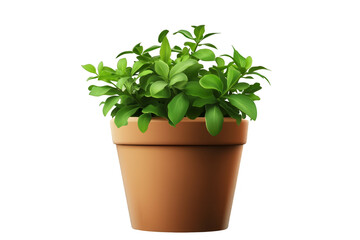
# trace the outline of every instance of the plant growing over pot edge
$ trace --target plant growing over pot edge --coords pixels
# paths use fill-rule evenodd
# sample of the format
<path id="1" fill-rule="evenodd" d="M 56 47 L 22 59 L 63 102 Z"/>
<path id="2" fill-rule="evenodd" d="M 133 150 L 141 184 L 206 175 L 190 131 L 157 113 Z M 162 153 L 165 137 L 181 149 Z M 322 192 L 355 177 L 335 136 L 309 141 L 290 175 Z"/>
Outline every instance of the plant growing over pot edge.
<path id="1" fill-rule="evenodd" d="M 88 78 L 89 81 L 95 79 L 104 84 L 100 86 L 92 85 L 89 88 L 91 96 L 110 96 L 101 103 L 105 117 L 110 112 L 117 127 L 128 125 L 128 118 L 132 116 L 138 117 L 138 128 L 145 133 L 152 118 L 156 116 L 168 119 L 170 125 L 175 126 L 185 117 L 192 119 L 199 117 L 205 117 L 206 127 L 209 133 L 214 136 L 218 134 L 222 128 L 224 117 L 235 118 L 238 124 L 247 116 L 254 121 L 257 117 L 257 110 L 254 101 L 261 100 L 255 93 L 263 87 L 257 82 L 251 84 L 245 81 L 257 77 L 270 81 L 257 71 L 269 69 L 262 66 L 252 66 L 252 59 L 249 55 L 245 59 L 234 47 L 232 55 L 225 54 L 218 56 L 209 48 L 216 49 L 215 45 L 203 41 L 216 33 L 205 34 L 205 25 L 193 26 L 193 34 L 186 30 L 180 30 L 174 33 L 183 35 L 187 40 L 183 47 L 177 46 L 171 47 L 167 38 L 168 30 L 162 31 L 157 38 L 160 45 L 155 45 L 145 49 L 140 43 L 134 46 L 132 50 L 122 52 L 116 56 L 118 58 L 126 54 L 135 54 L 137 59 L 131 66 L 126 58 L 120 58 L 115 69 L 103 65 L 103 61 L 99 63 L 97 69 L 91 63 L 82 66 L 85 70 L 96 75 Z M 213 62 L 213 66 L 206 68 L 201 64 L 202 61 Z M 159 49 L 159 54 L 151 55 L 153 51 Z M 228 64 L 223 58 L 229 59 Z"/>

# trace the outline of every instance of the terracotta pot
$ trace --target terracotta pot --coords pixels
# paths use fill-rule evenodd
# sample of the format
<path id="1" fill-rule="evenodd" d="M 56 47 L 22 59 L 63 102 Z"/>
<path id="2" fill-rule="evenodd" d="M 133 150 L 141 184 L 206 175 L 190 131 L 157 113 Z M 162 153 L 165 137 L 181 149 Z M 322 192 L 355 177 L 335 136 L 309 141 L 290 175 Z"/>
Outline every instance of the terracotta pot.
<path id="1" fill-rule="evenodd" d="M 140 230 L 170 232 L 192 232 L 222 230 L 227 228 L 229 219 L 243 145 L 246 143 L 248 124 L 248 120 L 243 120 L 239 127 L 233 119 L 225 118 L 222 131 L 215 137 L 210 135 L 206 130 L 204 117 L 194 120 L 184 119 L 175 127 L 170 126 L 167 120 L 159 118 L 152 119 L 146 133 L 141 133 L 137 126 L 137 118 L 129 118 L 129 125 L 117 129 L 112 119 L 111 126 L 113 141 L 116 145 L 118 153 L 132 227 Z"/>

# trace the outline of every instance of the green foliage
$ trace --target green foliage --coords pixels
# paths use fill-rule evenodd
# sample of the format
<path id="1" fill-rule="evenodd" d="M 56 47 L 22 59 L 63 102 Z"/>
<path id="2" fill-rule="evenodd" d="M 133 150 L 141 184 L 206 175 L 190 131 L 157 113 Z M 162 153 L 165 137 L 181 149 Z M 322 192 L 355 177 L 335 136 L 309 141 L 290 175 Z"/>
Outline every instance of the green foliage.
<path id="1" fill-rule="evenodd" d="M 171 50 L 168 39 L 166 38 L 168 37 L 164 37 L 164 40 L 163 38 L 162 43 L 160 49 L 160 56 L 161 60 L 162 60 L 166 63 L 168 63 L 170 59 L 171 54 Z"/>
<path id="2" fill-rule="evenodd" d="M 202 87 L 206 89 L 214 89 L 221 93 L 223 90 L 223 84 L 221 80 L 218 75 L 213 74 L 209 74 L 204 76 L 200 79 L 200 82 L 199 82 Z"/>
<path id="3" fill-rule="evenodd" d="M 161 60 L 155 62 L 155 71 L 158 75 L 162 76 L 166 81 L 168 78 L 169 70 L 169 66 L 164 62 Z"/>
<path id="4" fill-rule="evenodd" d="M 96 73 L 96 69 L 93 65 L 89 64 L 85 64 L 87 65 L 82 65 L 83 68 L 87 71 L 91 73 L 97 74 Z"/>
<path id="5" fill-rule="evenodd" d="M 168 116 L 171 122 L 175 125 L 179 123 L 184 117 L 188 109 L 189 105 L 189 100 L 187 96 L 183 93 L 179 93 L 169 102 L 168 107 Z"/>
<path id="6" fill-rule="evenodd" d="M 153 117 L 159 117 L 166 118 L 172 126 L 176 126 L 185 116 L 191 119 L 199 117 L 205 117 L 207 131 L 214 136 L 221 132 L 224 117 L 229 117 L 235 119 L 239 125 L 242 119 L 248 116 L 255 121 L 257 117 L 257 109 L 254 101 L 260 100 L 257 92 L 262 88 L 259 82 L 246 82 L 255 78 L 264 79 L 269 83 L 269 79 L 257 71 L 269 70 L 262 66 L 252 66 L 253 62 L 251 56 L 243 57 L 234 47 L 232 55 L 227 54 L 219 55 L 215 54 L 216 46 L 208 42 L 203 43 L 202 40 L 219 33 L 205 33 L 205 25 L 192 26 L 193 31 L 181 30 L 174 33 L 186 38 L 183 47 L 177 46 L 171 47 L 168 38 L 169 30 L 163 30 L 158 36 L 159 45 L 155 45 L 145 48 L 139 43 L 129 50 L 118 53 L 117 58 L 127 54 L 133 54 L 137 60 L 131 64 L 127 58 L 119 59 L 115 70 L 105 65 L 101 61 L 96 67 L 91 64 L 81 65 L 84 69 L 93 75 L 88 78 L 89 82 L 97 79 L 99 86 L 93 85 L 89 86 L 90 96 L 109 96 L 101 103 L 105 117 L 109 113 L 113 117 L 117 128 L 128 124 L 128 118 L 132 116 L 138 117 L 138 126 L 141 132 L 146 132 Z M 207 65 L 214 64 L 208 68 L 204 68 L 203 61 L 208 61 Z M 226 60 L 220 56 L 228 57 Z"/>
<path id="7" fill-rule="evenodd" d="M 221 131 L 223 122 L 223 115 L 218 105 L 206 105 L 206 111 L 205 115 L 206 125 L 207 129 L 212 136 L 215 136 Z"/>
<path id="8" fill-rule="evenodd" d="M 192 56 L 201 60 L 206 61 L 213 61 L 215 60 L 215 56 L 214 52 L 209 49 L 201 49 L 192 54 Z"/>
<path id="9" fill-rule="evenodd" d="M 152 118 L 151 113 L 145 113 L 141 115 L 140 115 L 138 119 L 138 127 L 140 131 L 144 133 L 148 128 L 149 122 L 150 124 L 151 118 Z"/>

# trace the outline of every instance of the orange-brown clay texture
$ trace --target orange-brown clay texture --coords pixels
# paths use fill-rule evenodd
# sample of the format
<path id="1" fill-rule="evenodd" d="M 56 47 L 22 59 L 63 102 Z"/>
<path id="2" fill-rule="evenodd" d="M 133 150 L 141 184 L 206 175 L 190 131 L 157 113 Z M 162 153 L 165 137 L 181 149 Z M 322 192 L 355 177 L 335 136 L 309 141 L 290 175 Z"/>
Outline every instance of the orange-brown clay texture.
<path id="1" fill-rule="evenodd" d="M 112 121 L 111 125 L 114 142 L 117 147 L 132 227 L 140 230 L 170 232 L 192 232 L 222 230 L 227 228 L 229 220 L 243 145 L 246 141 L 248 121 L 243 120 L 240 126 L 236 125 L 235 120 L 225 118 L 223 131 L 217 136 L 213 137 L 206 132 L 205 123 L 203 118 L 192 120 L 185 119 L 175 127 L 169 126 L 167 120 L 159 119 L 152 120 L 146 133 L 141 133 L 137 128 L 137 118 L 130 118 L 128 125 L 118 129 Z M 132 135 L 139 136 L 138 145 Z M 168 140 L 168 145 L 164 140 Z"/>

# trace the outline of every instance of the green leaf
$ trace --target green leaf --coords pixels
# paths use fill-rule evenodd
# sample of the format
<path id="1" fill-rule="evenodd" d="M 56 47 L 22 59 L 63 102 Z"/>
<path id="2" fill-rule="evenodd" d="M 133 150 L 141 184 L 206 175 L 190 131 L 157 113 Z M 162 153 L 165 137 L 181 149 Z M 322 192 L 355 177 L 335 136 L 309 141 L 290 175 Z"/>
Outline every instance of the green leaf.
<path id="1" fill-rule="evenodd" d="M 126 72 L 127 62 L 126 58 L 123 58 L 119 59 L 119 60 L 117 64 L 117 69 L 121 72 L 119 73 L 124 74 Z"/>
<path id="2" fill-rule="evenodd" d="M 193 119 L 192 120 L 197 118 L 198 117 L 204 112 L 204 108 L 203 107 L 199 108 L 197 107 L 189 106 L 188 110 L 186 114 L 186 115 L 189 119 Z"/>
<path id="3" fill-rule="evenodd" d="M 138 55 L 141 55 L 143 51 L 143 48 L 140 44 L 140 43 L 136 45 L 135 45 L 132 51 L 134 51 L 132 52 Z"/>
<path id="4" fill-rule="evenodd" d="M 245 92 L 243 93 L 253 93 L 262 89 L 262 86 L 261 88 L 260 83 L 255 83 L 251 85 L 243 91 Z"/>
<path id="5" fill-rule="evenodd" d="M 218 48 L 214 45 L 210 43 L 205 43 L 198 45 L 201 46 L 203 45 L 216 49 Z"/>
<path id="6" fill-rule="evenodd" d="M 153 58 L 143 55 L 140 55 L 136 57 L 139 61 L 148 62 L 150 62 L 151 63 L 153 59 Z"/>
<path id="7" fill-rule="evenodd" d="M 247 96 L 254 101 L 256 101 L 260 100 L 260 97 L 252 93 L 248 94 L 245 95 Z"/>
<path id="8" fill-rule="evenodd" d="M 172 52 L 174 52 L 181 53 L 183 51 L 179 46 L 175 46 L 172 48 Z"/>
<path id="9" fill-rule="evenodd" d="M 90 86 L 89 89 L 90 89 L 90 93 L 89 94 L 93 96 L 111 95 L 115 94 L 117 92 L 116 89 L 110 86 Z"/>
<path id="10" fill-rule="evenodd" d="M 225 111 L 231 118 L 236 119 L 237 124 L 239 125 L 241 123 L 242 117 L 240 114 L 238 109 L 230 104 L 229 102 L 224 101 L 220 101 L 219 104 L 221 108 L 225 110 Z"/>
<path id="11" fill-rule="evenodd" d="M 152 46 L 148 48 L 146 50 L 145 49 L 143 53 L 147 53 L 156 49 L 160 48 L 160 46 L 155 45 L 153 46 Z"/>
<path id="12" fill-rule="evenodd" d="M 206 34 L 203 38 L 204 39 L 213 35 L 218 34 L 220 33 L 210 33 Z"/>
<path id="13" fill-rule="evenodd" d="M 202 87 L 206 89 L 214 89 L 220 92 L 224 91 L 223 90 L 223 84 L 220 78 L 216 75 L 212 74 L 209 74 L 202 77 L 199 82 Z"/>
<path id="14" fill-rule="evenodd" d="M 121 89 L 127 80 L 131 78 L 128 77 L 123 77 L 119 79 L 116 85 L 117 87 Z"/>
<path id="15" fill-rule="evenodd" d="M 198 81 L 189 81 L 186 85 L 184 90 L 187 95 L 192 96 L 203 98 L 207 98 L 213 95 L 212 91 L 208 89 L 203 88 L 199 83 Z"/>
<path id="16" fill-rule="evenodd" d="M 116 103 L 120 100 L 120 96 L 114 96 L 107 98 L 104 104 L 103 111 L 103 115 L 106 116 L 107 114 Z"/>
<path id="17" fill-rule="evenodd" d="M 250 74 L 254 74 L 258 76 L 259 76 L 264 79 L 270 84 L 268 85 L 271 85 L 270 81 L 264 76 L 256 72 L 254 72 Z"/>
<path id="18" fill-rule="evenodd" d="M 233 59 L 236 65 L 240 68 L 245 68 L 246 66 L 246 59 L 241 55 L 240 54 L 233 46 L 234 53 L 233 55 Z"/>
<path id="19" fill-rule="evenodd" d="M 98 65 L 98 72 L 100 75 L 103 69 L 103 62 L 101 61 Z"/>
<path id="20" fill-rule="evenodd" d="M 161 76 L 165 79 L 168 79 L 169 69 L 169 67 L 164 61 L 160 60 L 155 62 L 155 72 Z"/>
<path id="21" fill-rule="evenodd" d="M 170 80 L 169 86 L 171 86 L 177 83 L 182 82 L 187 82 L 188 80 L 187 76 L 183 73 L 179 73 L 179 74 L 174 75 Z"/>
<path id="22" fill-rule="evenodd" d="M 189 106 L 189 100 L 185 94 L 183 93 L 179 93 L 169 102 L 168 107 L 168 116 L 171 121 L 174 125 L 178 124 L 183 118 L 185 115 Z"/>
<path id="23" fill-rule="evenodd" d="M 225 56 L 231 58 L 233 60 L 235 59 L 231 56 L 227 54 L 223 54 L 220 56 Z"/>
<path id="24" fill-rule="evenodd" d="M 218 67 L 222 67 L 225 66 L 225 62 L 223 58 L 219 57 L 216 57 L 215 60 L 218 66 Z"/>
<path id="25" fill-rule="evenodd" d="M 179 33 L 186 37 L 186 38 L 194 40 L 193 36 L 192 35 L 189 31 L 185 30 L 180 30 L 176 32 L 175 31 L 174 35 L 178 33 Z"/>
<path id="26" fill-rule="evenodd" d="M 192 51 L 195 51 L 196 45 L 196 43 L 190 42 L 185 42 L 184 44 L 185 46 L 189 46 Z"/>
<path id="27" fill-rule="evenodd" d="M 231 65 L 228 69 L 227 76 L 227 86 L 228 90 L 230 88 L 239 80 L 241 73 L 238 71 L 232 66 Z"/>
<path id="28" fill-rule="evenodd" d="M 87 71 L 91 73 L 97 74 L 96 73 L 96 68 L 91 64 L 85 64 L 87 65 L 82 65 L 83 68 Z"/>
<path id="29" fill-rule="evenodd" d="M 111 114 L 110 114 L 112 118 L 114 118 L 116 114 L 119 110 L 121 108 L 115 107 L 111 112 Z"/>
<path id="30" fill-rule="evenodd" d="M 222 129 L 223 123 L 224 120 L 223 115 L 220 109 L 217 105 L 207 105 L 206 108 L 205 118 L 206 124 L 207 129 L 209 133 L 213 136 L 215 136 L 219 134 Z"/>
<path id="31" fill-rule="evenodd" d="M 195 107 L 202 107 L 209 104 L 215 104 L 217 101 L 218 100 L 214 97 L 210 98 L 199 98 L 195 99 L 195 100 L 192 105 Z"/>
<path id="32" fill-rule="evenodd" d="M 121 104 L 124 105 L 129 105 L 136 104 L 136 100 L 131 96 L 127 95 L 120 95 L 121 98 L 120 99 Z M 120 104 L 116 104 L 117 107 Z"/>
<path id="33" fill-rule="evenodd" d="M 139 73 L 139 77 L 142 77 L 153 73 L 153 71 L 151 70 L 147 70 L 143 71 Z"/>
<path id="34" fill-rule="evenodd" d="M 248 115 L 251 119 L 256 120 L 257 116 L 257 111 L 256 106 L 253 100 L 252 100 L 248 97 L 244 95 L 238 94 L 240 95 L 233 95 L 227 96 L 227 98 L 232 105 L 236 107 L 240 110 Z"/>
<path id="35" fill-rule="evenodd" d="M 248 70 L 252 65 L 252 60 L 251 56 L 248 56 L 246 59 L 246 64 L 245 69 Z"/>
<path id="36" fill-rule="evenodd" d="M 99 73 L 98 79 L 102 81 L 108 82 L 113 81 L 117 81 L 120 77 L 120 75 L 116 73 L 113 69 L 109 68 L 110 67 L 103 66 L 103 70 L 102 70 L 100 75 Z"/>
<path id="37" fill-rule="evenodd" d="M 166 30 L 164 30 L 159 34 L 158 38 L 158 42 L 161 43 L 168 33 L 170 31 Z"/>
<path id="38" fill-rule="evenodd" d="M 240 83 L 235 84 L 232 89 L 241 91 L 244 90 L 250 86 L 249 84 L 244 82 L 240 82 Z"/>
<path id="39" fill-rule="evenodd" d="M 121 107 L 117 113 L 116 113 L 114 121 L 116 125 L 118 128 L 122 126 L 126 126 L 128 123 L 128 118 L 135 114 L 139 107 L 133 106 L 125 106 Z"/>
<path id="40" fill-rule="evenodd" d="M 145 113 L 151 113 L 160 117 L 162 117 L 166 118 L 167 116 L 164 106 L 161 104 L 151 104 L 149 105 L 144 108 L 143 108 L 142 112 Z"/>
<path id="41" fill-rule="evenodd" d="M 145 133 L 147 130 L 152 117 L 150 113 L 147 113 L 140 115 L 138 119 L 138 126 L 139 130 L 143 133 Z"/>
<path id="42" fill-rule="evenodd" d="M 160 52 L 160 56 L 161 60 L 162 60 L 166 63 L 168 63 L 170 59 L 171 54 L 171 50 L 168 39 L 166 38 L 168 37 L 164 37 L 164 38 L 161 45 Z"/>
<path id="43" fill-rule="evenodd" d="M 189 59 L 190 57 L 189 52 L 190 52 L 189 48 L 185 47 L 184 47 L 181 52 L 182 58 L 181 56 L 181 61 L 185 61 Z"/>
<path id="44" fill-rule="evenodd" d="M 201 60 L 206 61 L 211 61 L 215 60 L 215 56 L 214 52 L 208 49 L 201 49 L 192 54 L 192 56 L 193 56 Z"/>
<path id="45" fill-rule="evenodd" d="M 152 83 L 156 82 L 157 81 L 162 80 L 163 82 L 163 80 L 160 76 L 156 75 L 150 75 L 149 77 L 141 78 L 140 80 L 140 84 L 141 88 L 145 90 L 149 90 L 150 87 Z"/>
<path id="46" fill-rule="evenodd" d="M 224 73 L 223 72 L 220 68 L 215 68 L 217 75 L 220 79 L 222 83 L 223 88 L 225 91 L 227 84 L 227 80 Z"/>
<path id="47" fill-rule="evenodd" d="M 136 61 L 138 62 L 135 62 L 133 66 L 131 71 L 131 75 L 134 75 L 145 63 L 141 61 Z"/>
<path id="48" fill-rule="evenodd" d="M 109 67 L 103 66 L 103 72 L 110 73 L 115 73 L 117 72 L 113 69 Z"/>
<path id="49" fill-rule="evenodd" d="M 103 74 L 97 78 L 100 80 L 102 80 L 106 82 L 111 83 L 111 81 L 118 81 L 121 77 L 121 75 L 112 73 L 106 73 L 108 74 Z M 106 71 L 101 72 L 103 73 Z"/>
<path id="50" fill-rule="evenodd" d="M 98 78 L 98 76 L 93 76 L 95 77 L 91 77 L 87 78 L 87 81 Z"/>
<path id="51" fill-rule="evenodd" d="M 120 53 L 115 57 L 117 58 L 125 54 L 129 54 L 134 52 L 132 51 L 125 51 Z"/>
<path id="52" fill-rule="evenodd" d="M 196 41 L 199 42 L 200 42 L 200 41 L 203 37 L 203 35 L 205 31 L 205 27 L 204 25 L 201 25 L 197 26 L 193 26 L 194 28 L 194 33 L 196 37 Z"/>
<path id="53" fill-rule="evenodd" d="M 153 83 L 150 88 L 150 94 L 153 96 L 155 96 L 164 89 L 167 85 L 168 84 L 164 81 L 157 81 Z"/>
<path id="54" fill-rule="evenodd" d="M 191 59 L 181 62 L 177 63 L 170 71 L 170 78 L 171 78 L 175 75 L 184 71 L 188 68 L 192 66 L 193 65 L 197 64 L 197 61 L 193 59 Z"/>
<path id="55" fill-rule="evenodd" d="M 262 66 L 253 66 L 255 67 L 251 67 L 248 71 L 248 73 L 252 73 L 258 70 L 270 70 Z"/>
<path id="56" fill-rule="evenodd" d="M 203 66 L 201 63 L 200 65 L 197 61 L 197 63 L 189 67 L 185 70 L 184 69 L 184 73 L 188 76 L 189 79 L 194 79 L 194 80 L 196 79 L 197 80 L 199 76 L 199 72 Z"/>

